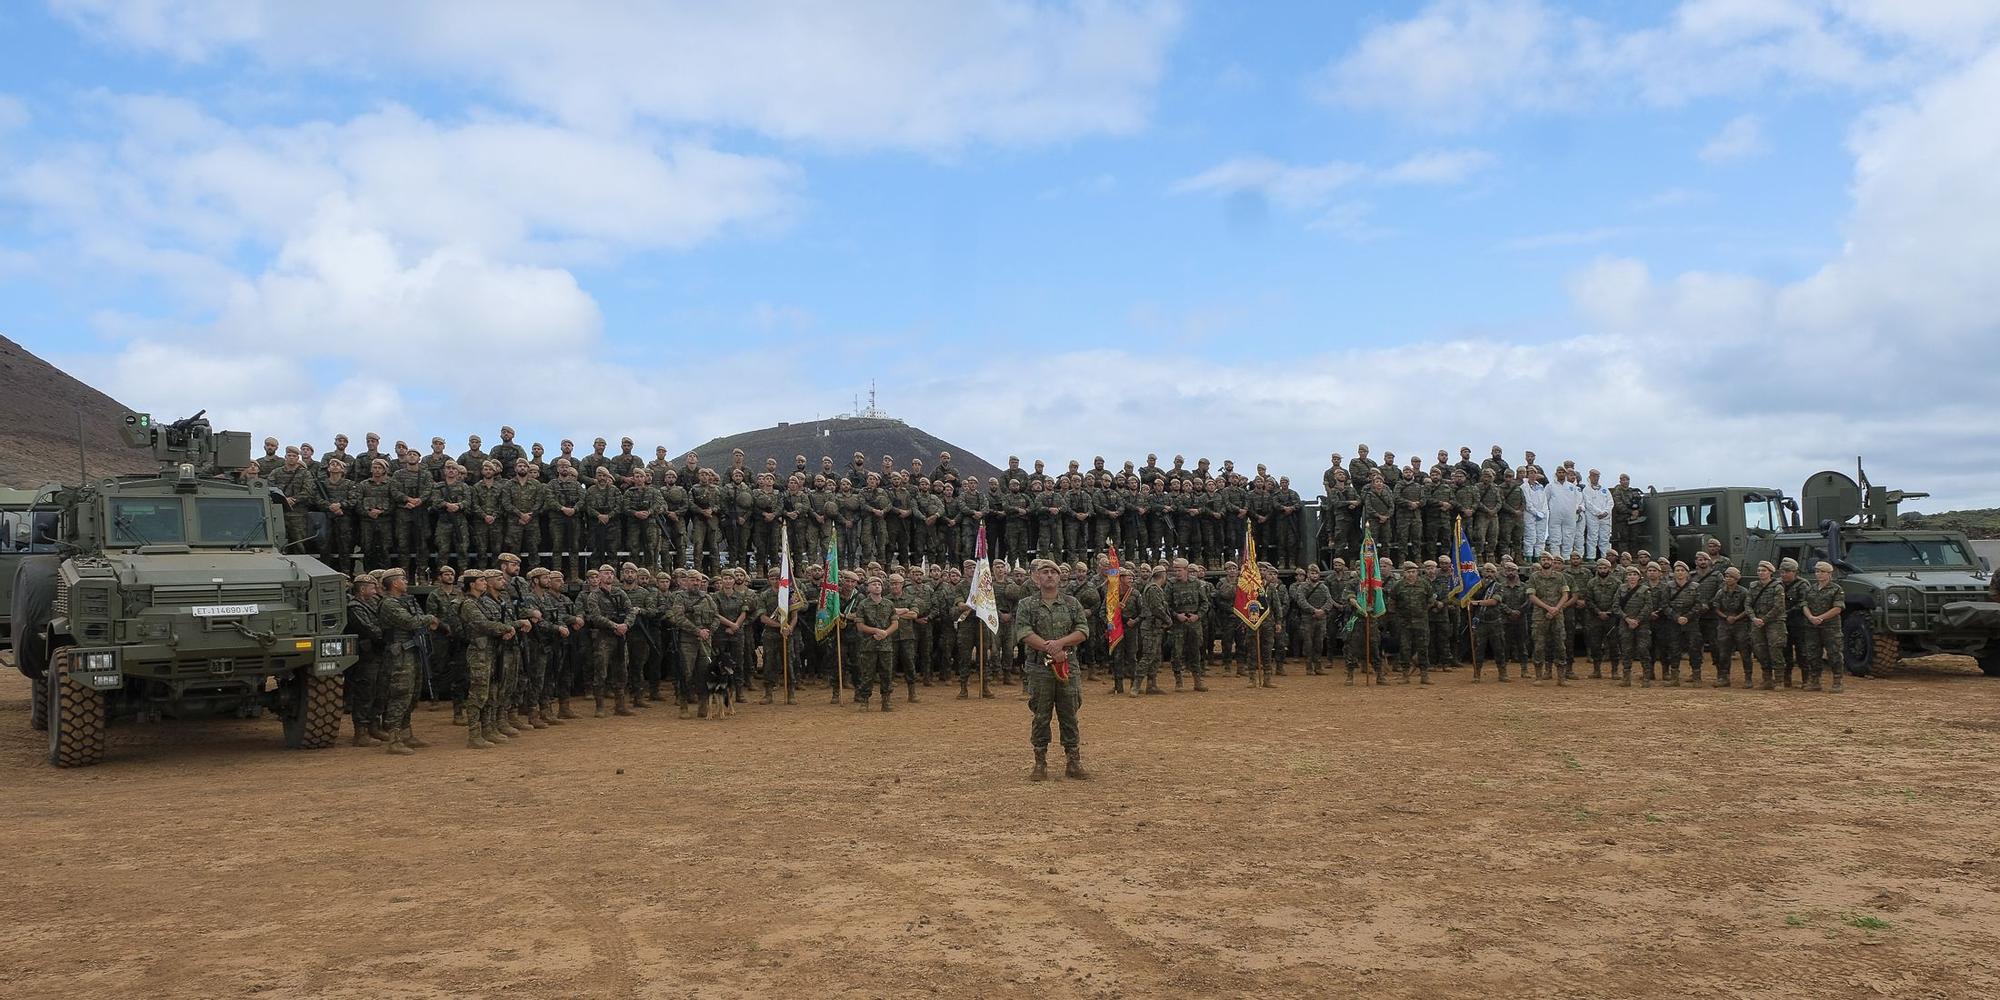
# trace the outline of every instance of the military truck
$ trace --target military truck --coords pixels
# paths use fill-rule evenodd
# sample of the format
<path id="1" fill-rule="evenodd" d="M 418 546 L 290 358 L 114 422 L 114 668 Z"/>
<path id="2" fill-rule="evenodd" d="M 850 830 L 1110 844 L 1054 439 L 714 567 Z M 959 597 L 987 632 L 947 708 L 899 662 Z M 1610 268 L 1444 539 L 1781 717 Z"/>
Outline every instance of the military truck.
<path id="1" fill-rule="evenodd" d="M 1721 540 L 1726 553 L 1747 573 L 1761 560 L 1796 559 L 1806 575 L 1818 561 L 1830 561 L 1846 594 L 1843 630 L 1848 672 L 1864 676 L 1893 668 L 1903 656 L 1948 653 L 1974 656 L 1986 676 L 2000 676 L 2000 605 L 1989 601 L 1991 567 L 1976 556 L 1962 533 L 1899 525 L 1899 504 L 1928 495 L 1869 486 L 1857 462 L 1858 483 L 1839 471 L 1822 471 L 1807 479 L 1797 501 L 1769 487 L 1720 487 L 1647 493 L 1643 513 L 1651 550 L 1689 563 L 1711 535 Z"/>
<path id="2" fill-rule="evenodd" d="M 12 647 L 12 588 L 15 569 L 25 557 L 34 554 L 56 552 L 55 535 L 59 513 L 46 505 L 51 492 L 0 488 L 0 651 Z M 36 510 L 38 498 L 44 506 Z"/>
<path id="3" fill-rule="evenodd" d="M 225 473 L 249 465 L 249 434 L 213 431 L 202 414 L 161 426 L 141 412 L 123 417 L 122 436 L 129 447 L 150 449 L 161 464 L 160 472 L 47 489 L 24 513 L 31 528 L 48 509 L 57 512 L 50 552 L 26 554 L 15 569 L 11 607 L 16 666 L 34 682 L 33 725 L 48 732 L 49 762 L 62 768 L 95 764 L 104 756 L 108 723 L 222 715 L 281 717 L 286 745 L 307 750 L 332 745 L 342 721 L 342 673 L 357 660 L 357 639 L 346 631 L 345 596 L 340 576 L 315 558 L 291 552 L 305 540 L 286 540 L 279 498 L 260 480 L 239 481 Z"/>

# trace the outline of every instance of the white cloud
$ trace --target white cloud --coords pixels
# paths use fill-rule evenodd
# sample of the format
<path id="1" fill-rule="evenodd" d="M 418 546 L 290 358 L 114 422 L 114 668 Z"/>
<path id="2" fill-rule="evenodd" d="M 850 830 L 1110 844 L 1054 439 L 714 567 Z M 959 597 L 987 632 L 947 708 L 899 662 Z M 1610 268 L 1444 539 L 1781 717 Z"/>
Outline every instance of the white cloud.
<path id="1" fill-rule="evenodd" d="M 1380 178 L 1387 183 L 1447 185 L 1463 183 L 1474 175 L 1489 169 L 1498 161 L 1491 152 L 1475 149 L 1454 149 L 1428 152 L 1411 157 L 1381 172 Z"/>
<path id="2" fill-rule="evenodd" d="M 1336 190 L 1360 177 L 1366 171 L 1358 165 L 1338 161 L 1312 166 L 1295 166 L 1264 156 L 1240 156 L 1175 183 L 1171 191 L 1182 194 L 1253 195 L 1289 210 L 1309 209 L 1323 205 Z"/>
<path id="3" fill-rule="evenodd" d="M 1700 149 L 1698 156 L 1705 162 L 1712 164 L 1728 163 L 1761 156 L 1771 149 L 1760 118 L 1753 114 L 1743 114 L 1732 119 Z"/>
<path id="4" fill-rule="evenodd" d="M 954 147 L 967 142 L 1043 142 L 1088 134 L 1133 132 L 1145 123 L 1169 46 L 1183 21 L 1179 3 L 1166 0 L 1110 0 L 1025 4 L 986 0 L 868 0 L 836 4 L 799 4 L 768 0 L 719 6 L 693 3 L 605 3 L 555 10 L 527 0 L 438 0 L 414 5 L 367 2 L 320 5 L 248 0 L 58 0 L 58 11 L 101 38 L 195 62 L 243 50 L 282 74 L 307 69 L 368 76 L 390 67 L 455 83 L 471 80 L 568 123 L 609 130 L 635 120 L 748 129 L 779 138 L 842 146 Z"/>
<path id="5" fill-rule="evenodd" d="M 2000 30 L 2000 6 L 1975 0 L 1910 3 L 1905 0 L 1685 0 L 1673 7 L 1662 24 L 1621 33 L 1588 18 L 1564 15 L 1542 0 L 1436 0 L 1410 18 L 1374 25 L 1351 50 L 1332 61 L 1315 80 L 1320 99 L 1337 106 L 1393 114 L 1420 128 L 1450 130 L 1486 125 L 1509 115 L 1573 110 L 1596 104 L 1632 101 L 1671 107 L 1702 98 L 1759 91 L 1774 86 L 1877 92 L 1934 76 L 1939 67 L 1976 52 Z"/>

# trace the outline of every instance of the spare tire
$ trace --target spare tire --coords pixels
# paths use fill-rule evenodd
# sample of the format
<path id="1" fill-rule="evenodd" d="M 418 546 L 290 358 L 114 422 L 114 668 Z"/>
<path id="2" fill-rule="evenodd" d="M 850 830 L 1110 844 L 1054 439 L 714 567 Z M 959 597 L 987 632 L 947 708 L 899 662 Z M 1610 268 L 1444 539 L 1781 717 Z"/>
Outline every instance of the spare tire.
<path id="1" fill-rule="evenodd" d="M 46 627 L 51 619 L 60 560 L 54 555 L 36 555 L 23 558 L 15 569 L 10 610 L 15 666 L 26 676 L 33 678 L 41 677 L 48 666 L 49 652 L 46 642 Z"/>

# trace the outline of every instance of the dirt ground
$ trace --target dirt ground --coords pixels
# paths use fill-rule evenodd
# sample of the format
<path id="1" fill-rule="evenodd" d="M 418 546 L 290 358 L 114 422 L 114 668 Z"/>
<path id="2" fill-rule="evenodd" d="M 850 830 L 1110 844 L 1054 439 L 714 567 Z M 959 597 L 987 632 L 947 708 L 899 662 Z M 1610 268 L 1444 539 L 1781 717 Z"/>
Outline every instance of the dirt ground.
<path id="1" fill-rule="evenodd" d="M 1128 700 L 1091 685 L 1083 711 L 1089 782 L 1027 783 L 1026 708 L 1013 687 L 993 701 L 957 702 L 941 687 L 888 715 L 827 706 L 823 692 L 719 722 L 677 720 L 660 708 L 633 719 L 582 720 L 485 753 L 466 750 L 447 713 L 419 712 L 418 728 L 439 746 L 407 759 L 372 750 L 282 751 L 277 722 L 175 724 L 115 731 L 107 763 L 72 773 L 46 767 L 17 673 L 0 678 L 0 763 L 8 789 L 0 831 L 0 964 L 8 997 L 541 997 L 1992 997 L 2000 988 L 2000 687 L 1959 660 L 1931 660 L 1843 694 L 1474 684 L 1462 669 L 1431 686 L 1345 687 L 1338 677 L 1282 677 L 1279 687 Z"/>

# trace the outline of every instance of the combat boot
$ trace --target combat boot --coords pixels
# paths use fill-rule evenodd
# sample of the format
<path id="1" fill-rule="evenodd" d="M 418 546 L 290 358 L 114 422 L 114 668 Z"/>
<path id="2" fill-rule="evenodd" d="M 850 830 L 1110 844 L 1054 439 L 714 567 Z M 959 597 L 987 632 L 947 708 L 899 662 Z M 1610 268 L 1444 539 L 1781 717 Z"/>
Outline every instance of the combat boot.
<path id="1" fill-rule="evenodd" d="M 554 702 L 543 702 L 540 707 L 540 716 L 546 725 L 551 727 L 563 725 L 562 721 Z"/>
<path id="2" fill-rule="evenodd" d="M 466 725 L 466 717 L 462 706 L 454 705 L 451 723 L 456 726 L 462 726 Z"/>
<path id="3" fill-rule="evenodd" d="M 1034 751 L 1035 757 L 1035 762 L 1030 775 L 1030 781 L 1046 781 L 1048 776 L 1047 767 L 1047 748 L 1039 748 Z"/>
<path id="4" fill-rule="evenodd" d="M 593 718 L 604 718 L 605 702 L 603 695 L 593 695 L 594 705 Z"/>
<path id="5" fill-rule="evenodd" d="M 1164 692 L 1159 688 L 1156 676 L 1148 676 L 1145 691 L 1146 695 L 1162 695 Z"/>
<path id="6" fill-rule="evenodd" d="M 614 694 L 614 716 L 623 717 L 629 717 L 635 714 L 628 706 L 626 692 L 620 691 Z"/>
<path id="7" fill-rule="evenodd" d="M 628 706 L 634 708 L 652 708 L 652 700 L 647 697 L 642 688 L 635 688 L 631 691 Z"/>
<path id="8" fill-rule="evenodd" d="M 371 738 L 379 742 L 388 742 L 392 741 L 394 735 L 388 731 L 378 722 L 369 724 L 368 733 Z"/>
<path id="9" fill-rule="evenodd" d="M 1068 779 L 1083 780 L 1089 778 L 1089 774 L 1082 766 L 1080 760 L 1080 748 L 1065 748 L 1066 762 L 1064 776 Z"/>
<path id="10" fill-rule="evenodd" d="M 392 739 L 386 744 L 385 753 L 392 755 L 414 755 L 417 751 L 404 743 L 399 739 Z"/>
<path id="11" fill-rule="evenodd" d="M 1111 694 L 1115 695 L 1124 693 L 1125 687 L 1124 677 L 1120 676 L 1114 676 L 1114 682 Z"/>
<path id="12" fill-rule="evenodd" d="M 763 693 L 761 698 L 759 704 L 764 705 L 770 705 L 774 703 L 774 687 L 771 683 L 766 683 L 763 688 Z"/>
<path id="13" fill-rule="evenodd" d="M 1251 688 L 1259 687 L 1258 674 L 1253 671 L 1247 674 L 1248 681 L 1247 686 Z M 1245 675 L 1239 672 L 1240 677 Z"/>
<path id="14" fill-rule="evenodd" d="M 1374 672 L 1374 685 L 1386 685 L 1388 682 L 1387 672 L 1385 667 L 1377 667 Z"/>
<path id="15" fill-rule="evenodd" d="M 918 701 L 917 686 L 916 681 L 912 680 L 907 683 L 907 702 L 914 703 Z"/>
<path id="16" fill-rule="evenodd" d="M 1557 686 L 1566 686 L 1569 672 L 1561 668 L 1558 668 L 1553 671 Z"/>
<path id="17" fill-rule="evenodd" d="M 1174 690 L 1178 692 L 1184 690 L 1184 679 L 1182 675 L 1177 673 L 1174 679 Z"/>
<path id="18" fill-rule="evenodd" d="M 573 711 L 569 703 L 569 699 L 565 697 L 558 700 L 559 711 L 556 718 L 563 720 L 571 720 L 579 718 Z"/>
<path id="19" fill-rule="evenodd" d="M 885 713 L 892 711 L 893 691 L 893 687 L 889 685 L 885 685 L 882 691 L 880 710 Z M 911 699 L 914 700 L 914 689 L 911 692 Z"/>
<path id="20" fill-rule="evenodd" d="M 1272 678 L 1273 674 L 1269 671 L 1265 671 L 1261 679 L 1261 687 L 1268 688 L 1276 688 Z"/>
<path id="21" fill-rule="evenodd" d="M 1430 669 L 1427 665 L 1418 667 L 1418 681 L 1419 685 L 1429 685 L 1433 683 L 1429 678 Z"/>
<path id="22" fill-rule="evenodd" d="M 501 734 L 510 738 L 522 735 L 521 729 L 514 724 L 516 713 L 510 710 L 501 717 L 497 727 Z"/>
<path id="23" fill-rule="evenodd" d="M 958 700 L 966 700 L 970 698 L 969 681 L 969 677 L 960 677 L 960 684 L 958 696 Z"/>
<path id="24" fill-rule="evenodd" d="M 1504 660 L 1498 664 L 1497 670 L 1496 681 L 1500 683 L 1506 683 L 1511 682 L 1508 675 L 1507 666 Z"/>
<path id="25" fill-rule="evenodd" d="M 1202 675 L 1196 675 L 1194 679 L 1193 690 L 1197 692 L 1206 692 L 1209 690 Z"/>
<path id="26" fill-rule="evenodd" d="M 496 745 L 503 745 L 512 741 L 498 725 L 496 720 L 489 715 L 483 715 L 481 719 L 474 721 L 469 719 L 468 728 L 478 726 L 486 739 Z"/>
<path id="27" fill-rule="evenodd" d="M 1345 684 L 1352 687 L 1355 683 L 1356 667 L 1350 665 L 1347 667 Z"/>
<path id="28" fill-rule="evenodd" d="M 1603 675 L 1601 662 L 1594 662 L 1591 675 L 1591 679 L 1602 679 Z M 1615 667 L 1614 672 L 1615 675 Z"/>
<path id="29" fill-rule="evenodd" d="M 1134 676 L 1126 687 L 1126 693 L 1128 697 L 1133 698 L 1139 697 L 1141 693 L 1141 686 L 1138 678 Z"/>
<path id="30" fill-rule="evenodd" d="M 867 712 L 871 710 L 871 696 L 858 695 L 855 699 L 855 704 L 857 709 L 862 712 Z"/>
<path id="31" fill-rule="evenodd" d="M 492 748 L 496 745 L 486 740 L 483 735 L 483 726 L 476 724 L 468 724 L 466 728 L 468 740 L 468 748 L 481 750 Z"/>
<path id="32" fill-rule="evenodd" d="M 1826 686 L 1823 676 L 1819 675 L 1815 675 L 1813 679 L 1813 686 L 1814 690 L 1822 692 L 1826 691 Z"/>
<path id="33" fill-rule="evenodd" d="M 411 728 L 406 727 L 400 731 L 399 741 L 414 749 L 428 748 L 431 744 L 417 736 Z"/>
<path id="34" fill-rule="evenodd" d="M 1632 672 L 1630 668 L 1626 666 L 1620 673 L 1620 686 L 1627 688 L 1632 687 Z"/>
<path id="35" fill-rule="evenodd" d="M 1775 690 L 1777 685 L 1773 671 L 1768 667 L 1763 669 L 1763 676 L 1761 689 L 1766 691 Z"/>
<path id="36" fill-rule="evenodd" d="M 372 737 L 367 729 L 358 726 L 353 730 L 352 745 L 358 748 L 366 748 L 380 745 L 380 741 Z"/>
<path id="37" fill-rule="evenodd" d="M 549 723 L 543 720 L 540 707 L 538 705 L 528 710 L 525 719 L 526 723 L 533 729 L 542 730 L 548 728 Z"/>
<path id="38" fill-rule="evenodd" d="M 1832 685 L 1830 689 L 1830 693 L 1841 693 L 1843 690 L 1843 674 L 1836 673 L 1834 677 Z"/>
<path id="39" fill-rule="evenodd" d="M 982 685 L 980 697 L 989 699 L 996 697 L 987 685 Z"/>

